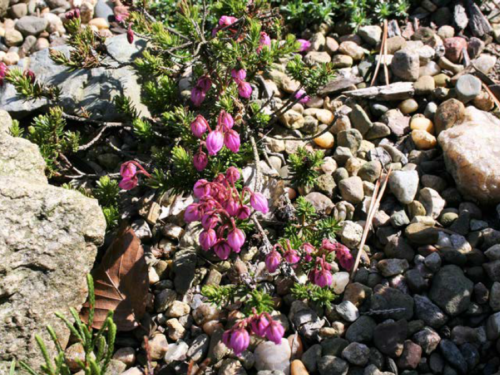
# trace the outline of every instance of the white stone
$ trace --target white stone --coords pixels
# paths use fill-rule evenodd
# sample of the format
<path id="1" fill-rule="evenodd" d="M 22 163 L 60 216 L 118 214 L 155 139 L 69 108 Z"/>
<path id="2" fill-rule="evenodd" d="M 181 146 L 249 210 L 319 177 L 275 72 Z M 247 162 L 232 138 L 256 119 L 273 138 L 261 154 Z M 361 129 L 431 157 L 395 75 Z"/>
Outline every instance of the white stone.
<path id="1" fill-rule="evenodd" d="M 275 370 L 281 371 L 287 374 L 289 373 L 291 350 L 288 340 L 282 339 L 281 343 L 277 345 L 270 341 L 265 341 L 258 345 L 254 353 L 255 357 L 255 366 L 258 371 Z"/>

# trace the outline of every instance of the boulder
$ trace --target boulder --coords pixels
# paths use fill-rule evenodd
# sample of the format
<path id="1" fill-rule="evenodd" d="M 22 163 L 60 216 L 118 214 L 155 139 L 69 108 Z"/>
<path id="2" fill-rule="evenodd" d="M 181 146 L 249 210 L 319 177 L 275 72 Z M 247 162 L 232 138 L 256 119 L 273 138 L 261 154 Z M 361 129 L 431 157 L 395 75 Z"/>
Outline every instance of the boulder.
<path id="1" fill-rule="evenodd" d="M 60 87 L 61 91 L 61 104 L 65 112 L 77 115 L 80 108 L 85 108 L 91 115 L 93 119 L 108 121 L 117 121 L 121 119 L 120 114 L 113 103 L 113 99 L 122 94 L 130 98 L 133 104 L 142 116 L 150 116 L 149 110 L 140 101 L 141 88 L 138 81 L 138 77 L 133 68 L 129 66 L 125 66 L 115 69 L 100 67 L 92 69 L 71 71 L 63 65 L 56 64 L 50 57 L 50 52 L 48 48 L 33 54 L 21 68 L 32 70 L 40 81 L 48 85 Z M 104 63 L 111 66 L 117 66 L 121 64 L 131 63 L 141 52 L 145 48 L 146 42 L 140 39 L 136 40 L 131 46 L 126 39 L 126 34 L 106 39 L 107 52 L 113 57 L 104 59 Z M 48 106 L 47 100 L 41 99 L 26 101 L 18 95 L 13 85 L 5 84 L 0 90 L 0 108 L 6 110 L 14 117 L 23 117 L 34 111 L 42 109 Z M 71 47 L 64 45 L 52 48 L 68 55 Z"/>
<path id="2" fill-rule="evenodd" d="M 438 139 L 444 153 L 444 157 L 447 169 L 452 175 L 460 191 L 465 197 L 476 201 L 482 204 L 495 204 L 500 203 L 500 134 L 499 129 L 500 121 L 492 115 L 472 107 L 467 107 L 464 121 L 442 132 Z"/>
<path id="3" fill-rule="evenodd" d="M 46 330 L 46 325 L 52 325 L 62 346 L 66 347 L 69 337 L 69 332 L 64 324 L 54 314 L 59 311 L 69 318 L 69 307 L 79 309 L 87 297 L 86 278 L 94 263 L 98 246 L 103 243 L 106 226 L 104 216 L 95 199 L 88 198 L 76 191 L 49 185 L 44 174 L 45 164 L 37 146 L 22 138 L 14 138 L 8 134 L 13 121 L 6 112 L 0 110 L 0 257 L 2 261 L 0 265 L 0 333 L 2 344 L 0 348 L 0 373 L 7 373 L 12 359 L 26 361 L 37 369 L 44 360 L 35 339 L 35 334 L 42 335 L 52 357 L 56 352 Z"/>

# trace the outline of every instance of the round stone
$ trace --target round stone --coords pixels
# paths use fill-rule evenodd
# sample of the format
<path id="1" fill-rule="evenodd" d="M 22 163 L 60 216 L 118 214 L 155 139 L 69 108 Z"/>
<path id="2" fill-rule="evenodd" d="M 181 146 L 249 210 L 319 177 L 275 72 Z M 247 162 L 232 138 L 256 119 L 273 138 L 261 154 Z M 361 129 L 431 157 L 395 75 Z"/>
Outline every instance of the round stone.
<path id="1" fill-rule="evenodd" d="M 314 143 L 318 146 L 324 149 L 332 149 L 334 146 L 334 136 L 329 132 L 327 132 L 316 138 L 314 138 Z"/>
<path id="2" fill-rule="evenodd" d="M 412 139 L 418 149 L 422 150 L 426 150 L 434 148 L 436 146 L 437 142 L 436 138 L 431 134 L 423 130 L 413 130 L 411 134 L 412 134 Z"/>
<path id="3" fill-rule="evenodd" d="M 471 74 L 467 74 L 460 77 L 457 81 L 455 88 L 458 99 L 464 103 L 468 103 L 470 101 L 474 99 L 480 94 L 482 85 L 480 80 Z"/>
<path id="4" fill-rule="evenodd" d="M 420 117 L 415 117 L 411 120 L 410 124 L 410 128 L 413 130 L 423 130 L 431 134 L 435 133 L 434 132 L 434 127 L 433 122 L 429 119 L 425 117 L 422 117 L 418 116 Z"/>
<path id="5" fill-rule="evenodd" d="M 414 112 L 418 110 L 418 103 L 413 99 L 408 99 L 404 101 L 397 107 L 401 110 L 401 111 L 404 115 L 409 114 Z"/>

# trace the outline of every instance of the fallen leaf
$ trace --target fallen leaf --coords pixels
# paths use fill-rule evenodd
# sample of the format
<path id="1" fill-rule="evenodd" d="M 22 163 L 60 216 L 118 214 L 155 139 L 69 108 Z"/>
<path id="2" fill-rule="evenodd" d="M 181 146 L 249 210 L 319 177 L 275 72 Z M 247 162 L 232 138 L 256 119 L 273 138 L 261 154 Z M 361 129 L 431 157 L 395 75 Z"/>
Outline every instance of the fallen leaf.
<path id="1" fill-rule="evenodd" d="M 114 321 L 119 331 L 129 331 L 137 327 L 146 309 L 146 302 L 149 284 L 148 279 L 148 269 L 140 240 L 130 226 L 123 226 L 118 232 L 110 247 L 106 251 L 101 263 L 92 273 L 94 279 L 95 297 L 95 312 L 93 327 L 97 329 L 101 328 L 109 310 L 114 310 Z M 82 319 L 87 322 L 89 311 L 89 301 L 84 304 L 81 313 Z"/>

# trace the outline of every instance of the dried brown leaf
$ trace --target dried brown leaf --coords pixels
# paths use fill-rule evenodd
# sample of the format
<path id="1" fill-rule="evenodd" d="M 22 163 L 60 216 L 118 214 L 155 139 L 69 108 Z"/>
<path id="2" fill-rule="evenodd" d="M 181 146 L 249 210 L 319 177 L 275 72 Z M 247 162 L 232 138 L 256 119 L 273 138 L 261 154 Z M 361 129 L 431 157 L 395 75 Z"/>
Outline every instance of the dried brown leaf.
<path id="1" fill-rule="evenodd" d="M 101 328 L 109 310 L 114 310 L 114 321 L 119 331 L 129 331 L 137 327 L 139 321 L 145 313 L 148 288 L 148 269 L 141 244 L 133 229 L 124 225 L 118 232 L 111 245 L 107 250 L 100 265 L 94 270 L 93 275 L 95 287 L 95 314 L 93 327 L 97 329 Z M 82 309 L 81 314 L 83 319 L 87 322 L 89 311 L 89 304 L 87 300 Z"/>

